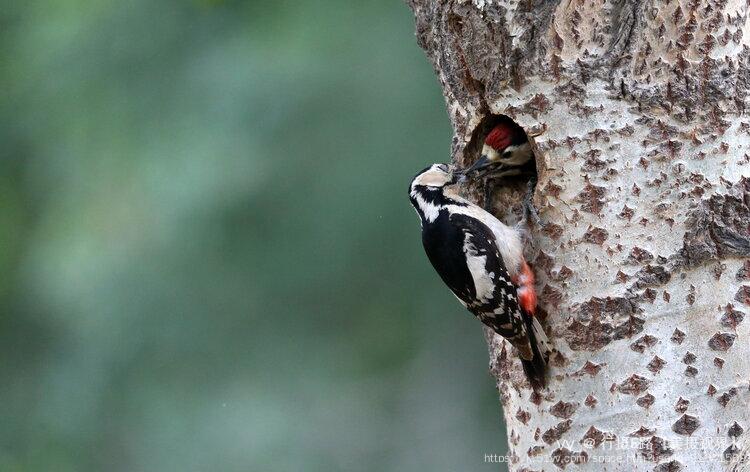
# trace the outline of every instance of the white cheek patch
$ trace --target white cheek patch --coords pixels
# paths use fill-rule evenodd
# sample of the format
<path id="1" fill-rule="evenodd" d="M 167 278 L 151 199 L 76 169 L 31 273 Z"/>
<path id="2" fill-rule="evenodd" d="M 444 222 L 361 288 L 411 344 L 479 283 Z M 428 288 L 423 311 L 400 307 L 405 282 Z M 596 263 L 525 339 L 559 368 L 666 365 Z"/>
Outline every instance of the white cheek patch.
<path id="1" fill-rule="evenodd" d="M 501 161 L 504 165 L 517 166 L 524 164 L 529 160 L 531 152 L 530 144 L 527 142 L 517 146 L 512 145 L 507 147 L 504 151 Z"/>
<path id="2" fill-rule="evenodd" d="M 424 200 L 418 191 L 412 190 L 411 195 L 416 201 L 419 208 L 422 212 L 426 220 L 431 223 L 439 216 L 439 212 L 442 207 L 435 205 Z"/>

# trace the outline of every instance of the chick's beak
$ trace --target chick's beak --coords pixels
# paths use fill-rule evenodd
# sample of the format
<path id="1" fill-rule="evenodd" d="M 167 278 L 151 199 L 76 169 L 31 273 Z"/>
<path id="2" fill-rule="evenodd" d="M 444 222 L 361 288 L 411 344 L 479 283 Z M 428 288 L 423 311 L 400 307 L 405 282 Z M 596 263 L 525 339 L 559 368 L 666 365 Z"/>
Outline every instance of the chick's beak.
<path id="1" fill-rule="evenodd" d="M 466 175 L 479 171 L 490 165 L 490 161 L 486 155 L 482 155 L 478 160 L 462 173 Z"/>

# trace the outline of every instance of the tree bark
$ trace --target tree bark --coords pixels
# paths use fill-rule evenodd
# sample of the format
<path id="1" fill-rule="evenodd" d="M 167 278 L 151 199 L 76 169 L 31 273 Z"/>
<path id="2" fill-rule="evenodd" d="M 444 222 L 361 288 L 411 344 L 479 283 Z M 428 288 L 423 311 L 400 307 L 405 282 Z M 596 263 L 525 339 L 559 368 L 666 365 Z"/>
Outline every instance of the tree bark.
<path id="1" fill-rule="evenodd" d="M 525 380 L 513 348 L 494 333 L 487 333 L 492 374 L 496 377 L 509 437 L 510 469 L 524 471 L 561 469 L 603 471 L 745 470 L 750 421 L 750 253 L 750 118 L 745 114 L 750 88 L 750 27 L 747 1 L 727 0 L 505 0 L 407 0 L 415 15 L 418 41 L 433 64 L 445 95 L 454 131 L 452 161 L 462 167 L 474 161 L 492 115 L 508 115 L 529 132 L 537 160 L 538 180 L 534 200 L 544 224 L 532 228 L 528 259 L 533 262 L 547 332 L 557 351 L 552 357 L 547 388 L 535 393 Z M 521 185 L 496 189 L 495 209 L 502 220 L 516 219 Z M 474 185 L 466 190 L 476 201 L 480 193 Z"/>

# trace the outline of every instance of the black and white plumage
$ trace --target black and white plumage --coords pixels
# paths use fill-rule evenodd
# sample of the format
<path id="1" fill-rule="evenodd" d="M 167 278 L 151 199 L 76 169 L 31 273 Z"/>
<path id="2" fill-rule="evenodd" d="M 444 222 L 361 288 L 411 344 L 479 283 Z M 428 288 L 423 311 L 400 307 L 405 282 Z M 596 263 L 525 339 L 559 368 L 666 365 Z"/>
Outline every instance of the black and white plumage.
<path id="1" fill-rule="evenodd" d="M 546 335 L 533 314 L 536 302 L 533 284 L 533 276 L 524 259 L 522 238 L 518 230 L 508 227 L 482 208 L 459 196 L 453 185 L 457 180 L 452 167 L 445 164 L 434 164 L 421 172 L 412 180 L 409 191 L 410 200 L 419 216 L 422 228 L 422 240 L 425 251 L 434 268 L 462 304 L 485 324 L 509 341 L 518 351 L 528 378 L 536 386 L 543 385 L 546 360 L 549 350 Z"/>

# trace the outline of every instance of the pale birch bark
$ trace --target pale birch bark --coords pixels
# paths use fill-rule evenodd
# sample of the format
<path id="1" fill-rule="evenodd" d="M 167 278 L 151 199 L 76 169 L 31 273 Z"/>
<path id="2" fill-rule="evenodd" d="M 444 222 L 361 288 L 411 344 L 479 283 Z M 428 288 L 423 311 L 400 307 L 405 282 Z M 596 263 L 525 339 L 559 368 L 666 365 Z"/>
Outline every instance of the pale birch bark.
<path id="1" fill-rule="evenodd" d="M 444 92 L 455 133 L 451 158 L 462 166 L 474 160 L 491 114 L 506 114 L 537 135 L 533 140 L 539 175 L 535 201 L 545 225 L 534 229 L 528 255 L 535 268 L 546 328 L 558 352 L 553 356 L 548 387 L 537 394 L 530 390 L 513 349 L 496 335 L 488 334 L 491 372 L 496 378 L 509 434 L 511 470 L 661 471 L 741 469 L 740 452 L 750 433 L 750 319 L 750 223 L 750 117 L 746 113 L 750 83 L 750 27 L 747 1 L 522 0 L 514 1 L 407 0 L 416 17 L 417 38 L 433 64 Z M 520 187 L 497 191 L 495 207 L 500 218 L 514 219 Z M 731 466 L 721 460 L 722 454 L 733 455 L 738 465 Z M 467 193 L 478 199 L 476 186 Z M 623 461 L 603 465 L 605 459 Z"/>

